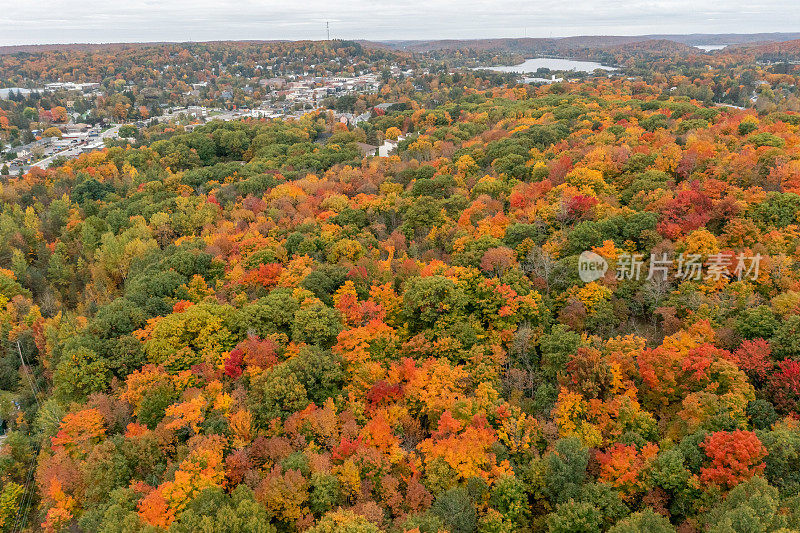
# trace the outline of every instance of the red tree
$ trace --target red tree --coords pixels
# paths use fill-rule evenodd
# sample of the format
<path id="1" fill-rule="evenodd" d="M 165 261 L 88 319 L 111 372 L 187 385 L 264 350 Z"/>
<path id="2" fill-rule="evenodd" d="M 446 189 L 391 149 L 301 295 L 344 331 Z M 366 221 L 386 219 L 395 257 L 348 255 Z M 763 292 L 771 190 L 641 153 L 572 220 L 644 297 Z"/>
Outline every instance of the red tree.
<path id="1" fill-rule="evenodd" d="M 774 365 L 771 356 L 771 349 L 769 343 L 765 340 L 760 338 L 752 340 L 745 340 L 742 344 L 733 354 L 732 360 L 736 363 L 739 368 L 747 373 L 751 378 L 755 378 L 761 381 L 765 379 Z"/>
<path id="2" fill-rule="evenodd" d="M 769 392 L 776 407 L 780 410 L 787 413 L 792 412 L 798 412 L 798 404 L 800 401 L 800 364 L 796 361 L 787 359 L 778 364 L 779 370 L 769 378 L 768 387 Z"/>
<path id="3" fill-rule="evenodd" d="M 705 484 L 713 484 L 726 489 L 732 488 L 741 482 L 763 472 L 765 465 L 763 461 L 767 454 L 766 449 L 755 434 L 750 431 L 737 430 L 732 432 L 716 432 L 706 437 L 702 445 L 705 452 L 711 461 L 710 465 L 701 469 L 700 476 L 701 482 Z"/>

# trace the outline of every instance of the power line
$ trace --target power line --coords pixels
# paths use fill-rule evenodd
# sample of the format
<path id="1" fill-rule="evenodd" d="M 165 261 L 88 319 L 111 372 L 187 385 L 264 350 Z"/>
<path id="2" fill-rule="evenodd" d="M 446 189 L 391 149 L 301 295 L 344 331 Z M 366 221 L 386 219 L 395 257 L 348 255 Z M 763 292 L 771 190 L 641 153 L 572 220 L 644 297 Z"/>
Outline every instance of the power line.
<path id="1" fill-rule="evenodd" d="M 28 377 L 33 395 L 38 407 L 40 407 L 40 404 L 38 394 L 38 388 L 35 383 L 33 376 L 30 371 L 22 353 L 21 346 L 19 341 L 16 342 L 23 370 L 25 371 Z"/>
<path id="2" fill-rule="evenodd" d="M 27 515 L 33 502 L 33 495 L 34 491 L 29 489 L 33 478 L 37 458 L 41 447 L 41 441 L 34 446 L 31 462 L 29 465 L 23 490 L 23 496 L 20 503 L 12 530 L 21 532 L 27 522 Z M 17 341 L 18 352 L 23 369 L 28 378 L 32 393 L 38 409 L 40 409 L 39 392 L 33 376 L 23 355 L 19 341 Z"/>
<path id="3" fill-rule="evenodd" d="M 38 453 L 41 447 L 41 442 L 34 449 L 31 463 L 29 466 L 23 491 L 23 497 L 20 502 L 20 506 L 17 513 L 12 531 L 22 531 L 27 522 L 27 516 L 33 501 L 33 490 L 29 490 L 32 480 Z"/>

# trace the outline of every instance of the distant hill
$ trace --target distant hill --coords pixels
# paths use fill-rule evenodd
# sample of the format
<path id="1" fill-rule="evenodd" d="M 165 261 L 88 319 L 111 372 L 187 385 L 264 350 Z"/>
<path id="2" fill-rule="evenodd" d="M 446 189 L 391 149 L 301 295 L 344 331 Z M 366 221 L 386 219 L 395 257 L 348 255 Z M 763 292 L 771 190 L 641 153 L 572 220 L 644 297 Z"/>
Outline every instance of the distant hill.
<path id="1" fill-rule="evenodd" d="M 162 45 L 171 43 L 161 42 L 149 42 L 147 43 L 79 43 L 57 44 L 25 45 L 18 45 L 0 46 L 0 55 L 6 55 L 20 53 L 37 53 L 57 50 L 62 51 L 74 51 L 89 52 L 99 50 L 123 49 Z"/>
<path id="2" fill-rule="evenodd" d="M 753 45 L 766 45 L 765 51 L 769 51 L 771 46 L 782 43 L 800 40 L 800 32 L 792 33 L 719 34 L 678 34 L 626 36 L 576 36 L 556 38 L 508 38 L 474 39 L 410 40 L 384 40 L 378 41 L 358 40 L 363 46 L 412 52 L 421 52 L 445 50 L 470 49 L 481 51 L 495 50 L 504 52 L 524 54 L 545 53 L 561 53 L 584 49 L 606 49 L 647 42 L 661 48 L 668 42 L 689 46 L 700 45 L 739 45 L 749 47 Z M 99 50 L 137 48 L 155 46 L 181 44 L 180 42 L 141 42 L 137 43 L 79 43 L 0 46 L 0 56 L 19 53 L 34 53 L 57 50 L 89 52 Z M 253 43 L 286 42 L 285 40 L 244 40 L 240 41 L 208 41 L 217 43 L 228 42 L 232 44 Z"/>
<path id="3" fill-rule="evenodd" d="M 607 48 L 648 41 L 664 42 L 669 41 L 689 46 L 705 44 L 710 45 L 764 43 L 775 43 L 800 39 L 800 33 L 759 33 L 755 34 L 703 34 L 669 35 L 615 36 L 578 36 L 559 38 L 514 38 L 447 40 L 400 40 L 380 41 L 384 44 L 395 49 L 419 52 L 456 49 L 493 50 L 521 53 L 527 51 L 541 52 L 546 51 L 559 51 L 584 48 Z"/>
<path id="4" fill-rule="evenodd" d="M 159 42 L 104 43 L 77 43 L 55 44 L 25 45 L 14 45 L 0 46 L 0 55 L 6 55 L 20 53 L 36 53 L 50 51 L 72 51 L 89 52 L 101 50 L 117 50 L 152 47 L 168 45 L 189 44 L 188 42 L 172 41 L 161 41 Z M 287 42 L 286 40 L 279 40 L 250 40 L 189 42 L 192 44 L 219 43 L 242 44 L 253 43 L 264 43 Z"/>
<path id="5" fill-rule="evenodd" d="M 647 52 L 670 52 L 693 53 L 698 53 L 701 51 L 687 44 L 667 39 L 653 39 L 651 40 L 645 40 L 623 43 L 616 45 L 612 45 L 601 47 L 605 50 L 621 50 Z M 592 49 L 594 47 L 586 46 L 584 48 Z"/>
<path id="6" fill-rule="evenodd" d="M 691 45 L 730 45 L 751 43 L 780 42 L 800 39 L 800 33 L 783 33 L 775 32 L 773 33 L 735 34 L 698 34 L 676 35 L 649 35 L 644 37 L 655 39 L 664 39 Z"/>
<path id="7" fill-rule="evenodd" d="M 395 49 L 420 52 L 442 50 L 470 49 L 481 50 L 502 50 L 513 51 L 520 48 L 539 48 L 544 49 L 557 47 L 557 39 L 535 38 L 499 38 L 497 39 L 474 39 L 460 40 L 456 39 L 442 40 L 408 40 L 386 41 L 381 42 Z"/>
<path id="8" fill-rule="evenodd" d="M 800 39 L 790 41 L 748 44 L 739 45 L 732 50 L 734 50 L 752 54 L 755 59 L 762 61 L 771 61 L 775 62 L 780 61 L 800 61 Z"/>

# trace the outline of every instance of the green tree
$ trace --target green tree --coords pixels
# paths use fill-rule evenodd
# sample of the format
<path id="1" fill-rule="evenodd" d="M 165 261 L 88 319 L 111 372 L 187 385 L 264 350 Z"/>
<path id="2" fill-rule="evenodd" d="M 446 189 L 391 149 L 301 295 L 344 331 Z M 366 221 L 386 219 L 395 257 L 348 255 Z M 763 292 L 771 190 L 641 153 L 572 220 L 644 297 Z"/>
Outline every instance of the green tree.
<path id="1" fill-rule="evenodd" d="M 409 328 L 410 333 L 416 333 L 424 329 L 434 327 L 440 319 L 445 318 L 450 321 L 458 321 L 458 317 L 462 315 L 467 304 L 467 299 L 464 291 L 451 280 L 443 276 L 428 276 L 410 279 L 405 286 L 402 315 Z"/>
<path id="2" fill-rule="evenodd" d="M 21 505 L 22 498 L 25 492 L 23 486 L 12 481 L 5 483 L 0 494 L 0 528 L 4 531 L 11 531 Z"/>
<path id="3" fill-rule="evenodd" d="M 119 136 L 123 138 L 129 138 L 133 137 L 138 133 L 138 129 L 134 126 L 130 124 L 125 124 L 120 127 L 118 131 Z"/>
<path id="4" fill-rule="evenodd" d="M 778 488 L 783 495 L 791 495 L 800 494 L 800 431 L 792 424 L 779 423 L 770 431 L 757 431 L 757 436 L 767 450 L 766 465 L 764 474 L 770 484 Z"/>
<path id="5" fill-rule="evenodd" d="M 637 512 L 622 520 L 609 530 L 609 533 L 673 533 L 676 531 L 674 526 L 663 516 L 654 512 L 650 509 L 645 509 L 642 511 Z"/>
<path id="6" fill-rule="evenodd" d="M 56 369 L 53 379 L 54 388 L 58 397 L 65 401 L 76 400 L 84 400 L 91 393 L 105 390 L 109 385 L 111 377 L 109 362 L 105 359 L 97 355 L 94 351 L 84 348 L 80 348 L 68 352 L 63 355 Z"/>
<path id="7" fill-rule="evenodd" d="M 375 525 L 370 522 L 364 517 L 356 514 L 351 511 L 335 511 L 327 514 L 313 527 L 308 530 L 309 533 L 380 533 L 381 530 Z"/>
<path id="8" fill-rule="evenodd" d="M 265 297 L 245 305 L 235 312 L 231 320 L 231 327 L 238 335 L 243 338 L 250 334 L 264 338 L 274 333 L 282 332 L 287 334 L 291 333 L 295 315 L 300 308 L 300 304 L 289 289 L 279 288 L 273 290 Z"/>
<path id="9" fill-rule="evenodd" d="M 744 310 L 738 317 L 735 324 L 735 329 L 744 339 L 769 338 L 773 335 L 779 324 L 775 315 L 768 306 L 763 305 L 753 308 Z"/>
<path id="10" fill-rule="evenodd" d="M 621 499 L 619 491 L 609 485 L 602 483 L 595 482 L 593 483 L 588 483 L 582 487 L 578 500 L 592 504 L 599 510 L 603 524 L 604 529 L 609 527 L 629 514 L 630 510 L 626 504 Z"/>
<path id="11" fill-rule="evenodd" d="M 316 472 L 311 475 L 309 501 L 309 506 L 311 510 L 315 515 L 320 516 L 334 508 L 339 501 L 341 496 L 340 485 L 338 478 L 332 475 L 319 472 Z"/>
<path id="12" fill-rule="evenodd" d="M 601 518 L 600 511 L 594 506 L 587 502 L 578 502 L 573 499 L 558 505 L 555 511 L 549 514 L 546 521 L 549 533 L 600 533 L 601 529 Z"/>
<path id="13" fill-rule="evenodd" d="M 186 507 L 169 529 L 170 533 L 191 533 L 201 531 L 211 533 L 276 533 L 276 527 L 270 523 L 270 517 L 263 505 L 255 501 L 253 493 L 246 485 L 238 485 L 229 496 L 217 487 L 206 489 L 198 494 Z"/>
<path id="14" fill-rule="evenodd" d="M 299 342 L 304 342 L 328 347 L 332 345 L 342 328 L 341 316 L 337 310 L 326 306 L 321 301 L 298 310 L 295 314 L 292 326 L 292 339 Z"/>
<path id="15" fill-rule="evenodd" d="M 241 130 L 239 131 L 229 131 L 222 134 L 219 141 L 219 147 L 223 155 L 236 158 L 241 157 L 244 152 L 250 147 L 250 140 L 246 132 Z"/>
<path id="16" fill-rule="evenodd" d="M 775 358 L 780 359 L 788 358 L 795 359 L 800 358 L 800 315 L 792 315 L 781 322 L 776 329 L 771 344 L 773 348 L 773 354 Z"/>
<path id="17" fill-rule="evenodd" d="M 431 508 L 432 512 L 444 521 L 451 533 L 471 533 L 477 530 L 477 517 L 474 500 L 470 496 L 466 488 L 462 487 L 454 487 L 438 495 Z"/>
<path id="18" fill-rule="evenodd" d="M 758 531 L 773 531 L 787 526 L 786 517 L 780 513 L 780 500 L 777 489 L 770 486 L 763 477 L 755 477 L 736 486 L 725 499 L 708 512 L 704 518 L 710 533 L 742 533 Z"/>
<path id="19" fill-rule="evenodd" d="M 511 525 L 516 528 L 523 529 L 527 523 L 529 513 L 528 496 L 525 491 L 524 485 L 518 478 L 509 476 L 510 477 L 504 477 L 496 481 L 492 489 L 489 500 L 490 506 L 499 512 L 503 518 L 504 523 Z"/>
<path id="20" fill-rule="evenodd" d="M 545 456 L 544 460 L 545 466 L 542 491 L 554 504 L 578 497 L 582 486 L 586 481 L 587 469 L 589 458 L 589 450 L 585 448 L 579 439 L 574 437 L 560 439 L 556 442 L 554 451 Z"/>
<path id="21" fill-rule="evenodd" d="M 306 407 L 312 402 L 319 406 L 323 405 L 326 400 L 339 394 L 344 383 L 344 374 L 340 358 L 329 351 L 322 350 L 316 347 L 304 347 L 298 355 L 260 375 L 254 379 L 250 390 L 249 401 L 258 421 L 263 424 L 274 418 L 287 416 Z"/>
<path id="22" fill-rule="evenodd" d="M 559 373 L 564 371 L 572 355 L 576 354 L 581 342 L 580 334 L 570 331 L 565 325 L 557 324 L 552 327 L 551 332 L 542 336 L 539 345 L 541 353 L 541 366 L 545 376 L 552 380 L 556 379 Z"/>

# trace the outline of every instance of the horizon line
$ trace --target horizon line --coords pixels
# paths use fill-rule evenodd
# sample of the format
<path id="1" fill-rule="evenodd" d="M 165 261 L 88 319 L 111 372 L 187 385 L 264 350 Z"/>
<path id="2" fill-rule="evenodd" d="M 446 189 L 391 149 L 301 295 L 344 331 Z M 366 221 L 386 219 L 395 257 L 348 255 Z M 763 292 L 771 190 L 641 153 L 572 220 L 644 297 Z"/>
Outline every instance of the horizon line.
<path id="1" fill-rule="evenodd" d="M 616 37 L 633 38 L 642 38 L 646 40 L 669 37 L 697 37 L 701 36 L 716 37 L 722 36 L 743 37 L 785 35 L 795 35 L 800 37 L 800 31 L 774 31 L 772 32 L 732 32 L 710 33 L 701 32 L 683 33 L 613 34 L 581 34 L 539 37 L 526 36 L 447 38 L 383 38 L 379 39 L 359 38 L 334 38 L 330 41 L 348 41 L 386 44 L 384 43 L 467 41 L 509 40 L 560 40 L 574 38 L 612 38 Z M 85 46 L 157 45 L 176 44 L 235 43 L 306 42 L 325 42 L 327 39 L 309 39 L 278 38 L 274 39 L 224 39 L 190 40 L 152 40 L 110 41 L 55 42 L 0 44 L 0 49 L 19 47 Z M 733 44 L 751 44 L 758 41 L 753 41 L 748 43 L 730 43 Z"/>

